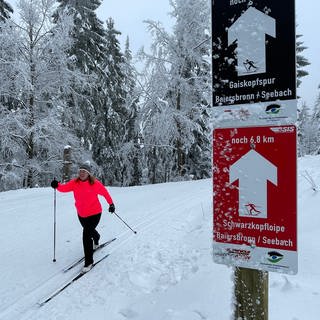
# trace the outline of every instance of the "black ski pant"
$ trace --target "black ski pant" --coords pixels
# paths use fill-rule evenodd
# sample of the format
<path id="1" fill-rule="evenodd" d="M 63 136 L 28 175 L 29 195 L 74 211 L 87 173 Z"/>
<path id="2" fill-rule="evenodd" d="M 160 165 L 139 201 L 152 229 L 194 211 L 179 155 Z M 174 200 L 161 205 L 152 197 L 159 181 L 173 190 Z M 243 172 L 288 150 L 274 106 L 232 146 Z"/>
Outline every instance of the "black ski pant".
<path id="1" fill-rule="evenodd" d="M 98 243 L 100 238 L 100 234 L 97 232 L 95 228 L 96 228 L 99 222 L 101 217 L 101 213 L 86 217 L 81 217 L 78 215 L 79 220 L 83 228 L 83 246 L 85 258 L 85 266 L 87 266 L 93 263 L 93 242 Z"/>

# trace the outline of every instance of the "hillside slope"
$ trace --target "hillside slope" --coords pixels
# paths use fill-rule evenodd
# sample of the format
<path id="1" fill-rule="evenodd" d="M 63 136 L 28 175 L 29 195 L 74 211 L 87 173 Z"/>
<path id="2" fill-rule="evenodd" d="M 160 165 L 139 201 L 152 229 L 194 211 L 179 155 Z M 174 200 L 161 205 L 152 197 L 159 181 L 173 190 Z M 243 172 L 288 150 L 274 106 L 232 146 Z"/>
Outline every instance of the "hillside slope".
<path id="1" fill-rule="evenodd" d="M 233 268 L 213 263 L 211 253 L 212 207 L 212 188 L 210 180 L 172 183 L 125 188 L 108 188 L 116 204 L 118 214 L 139 233 L 134 234 L 116 217 L 107 213 L 107 205 L 103 199 L 104 213 L 98 228 L 104 241 L 117 236 L 117 240 L 97 254 L 96 258 L 110 252 L 108 258 L 46 305 L 40 308 L 36 304 L 75 274 L 82 266 L 64 275 L 60 270 L 82 255 L 81 228 L 75 213 L 72 194 L 57 194 L 57 262 L 53 263 L 53 190 L 49 188 L 12 191 L 1 193 L 0 231 L 1 254 L 0 319 L 12 320 L 23 319 L 72 319 L 121 320 L 126 319 L 151 320 L 196 320 L 200 319 L 229 320 L 232 314 Z M 320 203 L 319 193 L 313 191 L 305 176 L 306 170 L 320 187 L 320 157 L 306 157 L 299 160 L 298 190 L 299 218 L 299 273 L 295 276 L 270 273 L 269 319 L 307 320 L 317 320 L 319 315 L 320 281 L 318 240 L 317 236 L 320 225 L 320 213 L 317 209 Z"/>

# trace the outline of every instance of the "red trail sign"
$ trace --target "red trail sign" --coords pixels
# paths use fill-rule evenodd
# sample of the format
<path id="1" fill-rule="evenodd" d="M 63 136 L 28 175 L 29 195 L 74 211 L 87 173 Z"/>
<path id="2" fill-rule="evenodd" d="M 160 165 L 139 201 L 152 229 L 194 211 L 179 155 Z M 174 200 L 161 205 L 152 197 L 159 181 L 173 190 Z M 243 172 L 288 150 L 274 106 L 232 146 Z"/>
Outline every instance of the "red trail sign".
<path id="1" fill-rule="evenodd" d="M 232 264 L 252 268 L 291 273 L 297 273 L 297 215 L 296 132 L 295 125 L 282 126 L 214 129 L 213 158 L 214 170 L 213 174 L 214 208 L 214 224 L 213 236 L 215 261 L 223 263 Z"/>

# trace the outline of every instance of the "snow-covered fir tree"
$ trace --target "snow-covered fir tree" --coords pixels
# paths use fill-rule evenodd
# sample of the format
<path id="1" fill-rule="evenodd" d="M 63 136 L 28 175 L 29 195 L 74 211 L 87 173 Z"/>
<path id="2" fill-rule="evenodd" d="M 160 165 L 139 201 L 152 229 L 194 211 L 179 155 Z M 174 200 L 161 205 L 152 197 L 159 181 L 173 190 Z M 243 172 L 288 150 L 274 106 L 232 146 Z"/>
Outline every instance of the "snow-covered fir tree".
<path id="1" fill-rule="evenodd" d="M 309 73 L 303 68 L 305 67 L 309 65 L 310 65 L 310 63 L 307 58 L 305 58 L 302 54 L 303 51 L 307 49 L 308 48 L 302 44 L 304 43 L 298 39 L 302 37 L 302 35 L 297 35 L 296 38 L 296 53 L 297 81 L 297 87 L 299 87 L 300 86 L 302 81 L 301 78 L 307 76 Z"/>
<path id="2" fill-rule="evenodd" d="M 319 93 L 315 104 L 311 118 L 311 133 L 312 137 L 310 138 L 311 150 L 310 154 L 320 154 L 320 105 L 320 93 Z"/>
<path id="3" fill-rule="evenodd" d="M 312 140 L 312 131 L 314 126 L 310 113 L 310 108 L 305 104 L 307 103 L 302 103 L 302 106 L 298 108 L 298 117 L 297 121 L 298 135 L 298 155 L 302 156 L 311 152 L 313 143 Z M 303 42 L 299 40 L 303 35 L 296 35 L 296 55 L 297 89 L 301 85 L 303 76 L 304 77 L 309 74 L 304 68 L 310 64 L 307 58 L 302 55 L 303 51 L 307 49 L 307 47 L 303 45 Z"/>
<path id="4" fill-rule="evenodd" d="M 209 135 L 210 131 L 209 121 L 210 85 L 210 66 L 209 62 L 210 42 L 208 38 L 209 31 L 209 5 L 207 1 L 178 0 L 170 2 L 173 9 L 171 14 L 176 20 L 172 36 L 168 34 L 159 23 L 148 21 L 148 27 L 154 38 L 152 56 L 146 56 L 151 76 L 150 83 L 155 92 L 148 91 L 148 96 L 153 98 L 145 106 L 145 131 L 144 140 L 149 162 L 149 176 L 152 182 L 157 182 L 175 179 L 202 178 L 209 176 L 211 164 Z M 156 142 L 154 137 L 159 136 L 159 131 L 165 135 Z M 156 123 L 164 124 L 162 131 Z M 164 162 L 159 161 L 158 157 L 163 158 Z"/>
<path id="5" fill-rule="evenodd" d="M 141 108 L 142 145 L 143 149 L 144 159 L 146 166 L 143 172 L 143 181 L 146 183 L 153 183 L 170 181 L 171 175 L 171 169 L 173 166 L 172 142 L 174 134 L 170 119 L 172 113 L 165 98 L 168 91 L 168 87 L 169 79 L 166 64 L 167 55 L 163 53 L 162 45 L 158 42 L 156 46 L 153 44 L 153 53 L 150 57 L 143 53 L 143 56 L 147 58 L 147 64 L 143 74 L 143 82 L 145 83 Z M 153 31 L 157 30 L 158 36 L 169 40 L 169 36 L 160 25 L 148 22 Z"/>
<path id="6" fill-rule="evenodd" d="M 69 72 L 67 66 L 71 63 L 67 55 L 73 40 L 68 37 L 73 23 L 68 16 L 62 16 L 54 27 L 51 22 L 55 0 L 46 1 L 36 0 L 32 1 L 20 0 L 18 3 L 19 23 L 14 23 L 9 19 L 1 24 L 0 42 L 1 68 L 1 81 L 0 88 L 2 105 L 0 118 L 2 131 L 0 141 L 0 169 L 1 189 L 25 187 L 31 187 L 37 184 L 45 185 L 61 165 L 61 158 L 64 145 L 69 144 L 73 145 L 77 143 L 75 137 L 65 129 L 61 127 L 61 111 L 64 107 L 64 101 L 60 99 L 64 92 L 70 92 L 71 79 L 75 79 L 76 75 Z"/>
<path id="7" fill-rule="evenodd" d="M 94 137 L 96 124 L 95 123 L 95 110 L 103 100 L 100 81 L 104 81 L 104 73 L 102 69 L 105 53 L 105 32 L 103 23 L 97 16 L 95 12 L 101 4 L 101 0 L 56 0 L 59 4 L 58 8 L 55 13 L 55 19 L 65 12 L 73 18 L 74 26 L 72 32 L 73 44 L 69 51 L 69 56 L 75 60 L 75 67 L 83 73 L 86 77 L 86 81 L 79 85 L 74 84 L 74 91 L 72 95 L 68 97 L 68 103 L 70 107 L 74 108 L 74 113 L 76 116 L 71 119 L 69 126 L 75 127 L 78 135 L 87 149 L 91 149 Z"/>
<path id="8" fill-rule="evenodd" d="M 103 22 L 98 18 L 95 12 L 101 4 L 101 0 L 56 0 L 60 5 L 55 13 L 55 17 L 59 16 L 61 12 L 66 12 L 73 17 L 74 26 L 72 32 L 73 44 L 70 50 L 69 49 L 70 54 L 76 58 L 76 65 L 84 73 L 89 74 L 96 71 L 98 65 L 102 62 L 104 55 L 104 46 L 105 46 Z"/>
<path id="9" fill-rule="evenodd" d="M 298 111 L 298 117 L 297 121 L 298 125 L 297 127 L 298 147 L 298 156 L 303 156 L 312 152 L 313 138 L 314 134 L 310 108 L 304 102 Z"/>
<path id="10" fill-rule="evenodd" d="M 209 24 L 210 10 L 208 1 L 204 0 L 195 2 L 191 0 L 187 1 L 176 0 L 170 3 L 174 9 L 171 14 L 176 18 L 176 24 L 174 28 L 174 35 L 177 40 L 177 47 L 180 52 L 176 58 L 178 58 L 178 66 L 173 64 L 171 70 L 174 79 L 173 102 L 176 101 L 176 109 L 182 111 L 191 121 L 194 125 L 191 134 L 191 139 L 192 143 L 188 144 L 182 131 L 177 141 L 177 148 L 178 168 L 180 175 L 185 170 L 190 175 L 196 178 L 210 177 L 211 163 L 211 145 L 210 141 L 211 129 L 209 123 L 209 110 L 211 98 L 211 76 L 210 57 Z M 181 141 L 183 141 L 184 147 L 180 149 Z M 181 130 L 181 124 L 177 123 L 179 130 Z M 182 129 L 184 132 L 184 125 L 182 120 Z"/>
<path id="11" fill-rule="evenodd" d="M 140 146 L 139 135 L 139 99 L 141 91 L 136 84 L 137 76 L 137 72 L 132 61 L 132 54 L 129 43 L 129 38 L 127 37 L 125 45 L 124 58 L 124 62 L 122 66 L 124 77 L 125 103 L 125 107 L 127 111 L 127 118 L 125 124 L 125 133 L 120 151 L 120 155 L 122 164 L 122 178 L 121 185 L 125 186 L 140 185 L 142 176 L 142 162 L 143 154 Z"/>
<path id="12" fill-rule="evenodd" d="M 121 33 L 114 28 L 114 19 L 110 18 L 106 21 L 105 40 L 106 41 L 104 59 L 102 66 L 104 74 L 100 83 L 101 98 L 101 103 L 94 105 L 95 115 L 95 125 L 94 136 L 92 142 L 93 157 L 102 170 L 102 180 L 108 184 L 120 184 L 121 180 L 121 174 L 122 166 L 120 154 L 120 150 L 125 132 L 125 122 L 128 117 L 128 111 L 125 106 L 126 93 L 124 85 L 124 81 L 125 77 L 123 71 L 124 56 L 120 48 L 118 37 Z"/>

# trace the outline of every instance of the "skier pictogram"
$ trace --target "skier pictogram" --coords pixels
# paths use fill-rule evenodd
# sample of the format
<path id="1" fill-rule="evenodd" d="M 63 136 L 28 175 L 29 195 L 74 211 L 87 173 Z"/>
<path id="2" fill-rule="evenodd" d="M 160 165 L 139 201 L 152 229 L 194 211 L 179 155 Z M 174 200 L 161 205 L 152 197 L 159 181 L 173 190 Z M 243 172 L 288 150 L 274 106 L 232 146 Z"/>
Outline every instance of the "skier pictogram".
<path id="1" fill-rule="evenodd" d="M 249 203 L 244 206 L 247 207 L 247 211 L 248 211 L 250 215 L 257 215 L 262 212 L 258 210 L 256 205 L 252 203 Z"/>
<path id="2" fill-rule="evenodd" d="M 247 59 L 243 63 L 247 71 L 248 72 L 252 71 L 256 71 L 258 68 L 259 67 L 255 66 L 254 61 Z M 254 70 L 251 70 L 252 69 Z"/>

